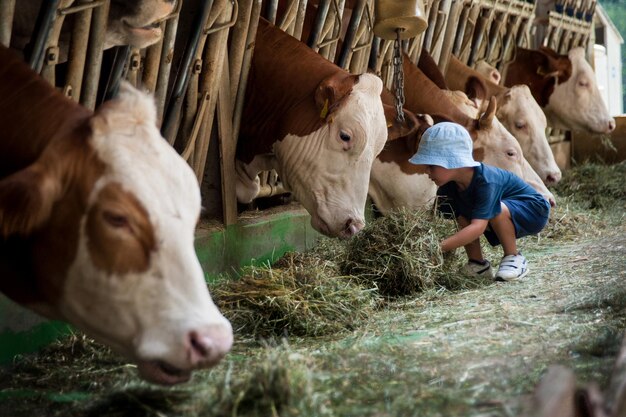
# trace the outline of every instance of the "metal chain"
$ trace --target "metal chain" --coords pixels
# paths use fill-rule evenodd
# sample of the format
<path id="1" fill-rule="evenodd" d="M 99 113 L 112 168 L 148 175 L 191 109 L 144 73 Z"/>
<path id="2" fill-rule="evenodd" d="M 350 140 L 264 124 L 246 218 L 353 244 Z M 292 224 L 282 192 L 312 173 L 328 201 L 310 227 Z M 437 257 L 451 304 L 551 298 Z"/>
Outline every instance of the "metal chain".
<path id="1" fill-rule="evenodd" d="M 400 37 L 401 29 L 396 29 L 397 37 L 394 42 L 393 65 L 393 73 L 395 96 L 396 117 L 399 122 L 404 122 L 405 118 L 403 108 L 405 100 L 404 93 L 404 81 L 402 61 L 403 62 L 401 51 L 401 42 Z"/>

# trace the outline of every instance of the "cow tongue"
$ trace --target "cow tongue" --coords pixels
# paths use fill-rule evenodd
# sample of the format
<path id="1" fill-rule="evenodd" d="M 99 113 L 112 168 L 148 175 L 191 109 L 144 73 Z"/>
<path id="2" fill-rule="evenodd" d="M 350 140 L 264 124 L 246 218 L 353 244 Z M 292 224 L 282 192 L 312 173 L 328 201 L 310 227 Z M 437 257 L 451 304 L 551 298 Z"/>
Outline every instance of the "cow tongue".
<path id="1" fill-rule="evenodd" d="M 163 385 L 172 385 L 188 381 L 191 375 L 191 371 L 186 371 L 175 368 L 161 361 L 143 361 L 138 363 L 138 370 L 141 377 L 150 382 Z"/>

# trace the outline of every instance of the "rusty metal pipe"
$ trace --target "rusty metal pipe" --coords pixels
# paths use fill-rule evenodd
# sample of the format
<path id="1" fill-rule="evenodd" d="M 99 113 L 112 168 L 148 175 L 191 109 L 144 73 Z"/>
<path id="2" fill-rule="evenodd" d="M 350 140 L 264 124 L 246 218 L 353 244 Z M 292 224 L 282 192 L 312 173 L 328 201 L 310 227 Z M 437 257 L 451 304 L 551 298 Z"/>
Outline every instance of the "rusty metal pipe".
<path id="1" fill-rule="evenodd" d="M 168 140 L 172 139 L 175 134 L 176 119 L 180 111 L 180 107 L 182 106 L 183 96 L 187 86 L 191 69 L 191 65 L 196 55 L 199 42 L 213 4 L 213 0 L 208 0 L 203 3 L 202 8 L 193 23 L 191 35 L 186 44 L 182 60 L 177 72 L 169 102 L 165 111 L 161 128 L 162 135 Z"/>
<path id="2" fill-rule="evenodd" d="M 336 64 L 342 68 L 347 68 L 348 61 L 352 54 L 352 50 L 355 42 L 358 29 L 362 19 L 367 0 L 359 0 L 356 7 L 353 12 L 350 20 L 338 61 Z"/>
<path id="3" fill-rule="evenodd" d="M 238 137 L 243 109 L 247 80 L 250 68 L 252 56 L 254 49 L 254 42 L 258 26 L 259 16 L 261 4 L 261 0 L 253 0 L 250 22 L 247 34 L 246 45 L 239 81 L 239 87 L 235 99 L 236 103 L 234 107 L 233 122 L 233 137 L 236 141 Z M 231 80 L 231 82 L 235 82 L 235 80 Z"/>
<path id="4" fill-rule="evenodd" d="M 85 7 L 75 17 L 71 43 L 68 55 L 68 72 L 66 84 L 66 88 L 70 97 L 76 101 L 80 100 L 86 58 L 89 39 L 89 34 L 92 17 L 92 8 Z M 93 2 L 99 5 L 103 2 Z"/>
<path id="5" fill-rule="evenodd" d="M 92 110 L 95 108 L 97 91 L 102 61 L 102 55 L 106 31 L 107 19 L 111 2 L 107 0 L 100 6 L 94 9 L 92 15 L 92 21 L 90 29 L 90 37 L 86 60 L 85 72 L 80 102 L 86 107 Z"/>
<path id="6" fill-rule="evenodd" d="M 48 38 L 52 29 L 53 23 L 56 18 L 57 9 L 61 0 L 48 0 L 50 1 L 43 2 L 40 9 L 30 43 L 31 47 L 30 53 L 27 61 L 32 69 L 39 73 L 43 66 L 44 56 L 44 52 Z"/>

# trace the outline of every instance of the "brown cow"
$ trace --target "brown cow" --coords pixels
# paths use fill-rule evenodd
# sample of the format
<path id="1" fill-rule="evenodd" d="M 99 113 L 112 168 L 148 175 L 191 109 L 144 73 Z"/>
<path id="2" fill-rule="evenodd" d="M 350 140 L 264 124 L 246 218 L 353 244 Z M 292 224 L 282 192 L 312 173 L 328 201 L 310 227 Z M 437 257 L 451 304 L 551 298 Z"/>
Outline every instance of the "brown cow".
<path id="1" fill-rule="evenodd" d="M 283 32 L 262 18 L 257 33 L 254 53 L 246 90 L 246 95 L 237 150 L 237 197 L 240 202 L 249 202 L 258 195 L 259 185 L 258 172 L 275 168 L 285 188 L 291 191 L 312 216 L 312 224 L 315 229 L 329 236 L 350 237 L 364 226 L 364 212 L 371 166 L 375 158 L 381 151 L 389 135 L 392 138 L 406 133 L 411 127 L 392 125 L 389 133 L 381 100 L 382 82 L 377 76 L 371 74 L 353 75 L 331 63 L 294 38 Z"/>
<path id="2" fill-rule="evenodd" d="M 548 48 L 543 47 L 538 50 L 517 48 L 514 59 L 505 65 L 503 75 L 504 85 L 509 86 L 520 84 L 528 85 L 534 97 L 542 108 L 548 120 L 548 124 L 553 127 L 569 130 L 584 131 L 592 133 L 610 133 L 615 127 L 615 121 L 609 114 L 606 106 L 599 92 L 593 70 L 585 58 L 584 49 L 580 47 L 570 50 L 567 55 L 560 55 Z"/>
<path id="3" fill-rule="evenodd" d="M 0 291 L 15 301 L 47 317 L 65 320 L 137 363 L 140 375 L 151 382 L 170 384 L 187 381 L 193 369 L 212 366 L 231 348 L 233 338 L 231 326 L 212 302 L 194 248 L 194 233 L 200 210 L 200 193 L 196 178 L 189 166 L 161 137 L 156 126 L 156 108 L 151 98 L 124 83 L 118 98 L 105 104 L 94 114 L 65 97 L 28 68 L 13 51 L 0 46 L 0 193 Z"/>

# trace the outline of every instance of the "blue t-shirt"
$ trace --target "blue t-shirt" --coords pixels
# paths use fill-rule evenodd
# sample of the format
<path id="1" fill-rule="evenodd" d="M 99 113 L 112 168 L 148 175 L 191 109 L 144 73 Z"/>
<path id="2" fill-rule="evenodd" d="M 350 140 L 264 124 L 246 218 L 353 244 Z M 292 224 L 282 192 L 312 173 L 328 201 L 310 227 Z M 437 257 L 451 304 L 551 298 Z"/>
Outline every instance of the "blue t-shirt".
<path id="1" fill-rule="evenodd" d="M 549 204 L 545 198 L 519 177 L 508 171 L 481 163 L 481 165 L 474 167 L 474 175 L 468 187 L 464 190 L 459 190 L 456 182 L 452 181 L 445 184 L 438 189 L 437 194 L 442 197 L 439 207 L 440 211 L 446 214 L 453 214 L 457 217 L 461 215 L 467 219 L 492 219 L 501 212 L 501 201 L 529 200 L 540 203 L 549 209 Z"/>

